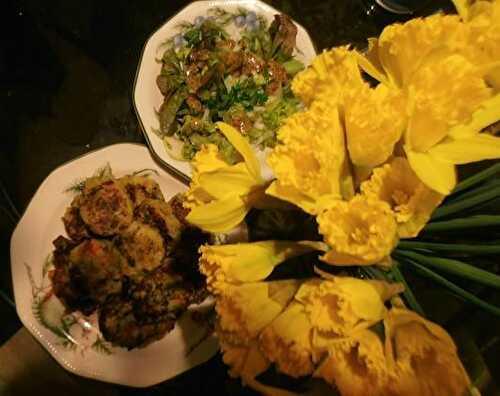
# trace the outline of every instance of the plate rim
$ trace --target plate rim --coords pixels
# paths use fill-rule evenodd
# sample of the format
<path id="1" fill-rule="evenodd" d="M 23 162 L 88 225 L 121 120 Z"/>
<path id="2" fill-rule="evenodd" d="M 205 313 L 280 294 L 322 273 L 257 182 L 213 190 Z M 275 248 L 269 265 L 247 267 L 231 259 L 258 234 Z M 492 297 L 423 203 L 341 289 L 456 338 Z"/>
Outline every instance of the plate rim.
<path id="1" fill-rule="evenodd" d="M 174 378 L 190 369 L 202 364 L 211 359 L 217 352 L 210 354 L 198 364 L 193 366 L 188 369 L 168 378 L 138 382 L 137 380 L 126 381 L 128 380 L 113 381 L 102 376 L 95 372 L 87 370 L 79 370 L 61 355 L 54 343 L 41 333 L 27 310 L 21 310 L 21 306 L 17 302 L 20 300 L 18 288 L 15 287 L 16 283 L 14 278 L 13 243 L 31 206 L 35 198 L 41 190 L 44 185 L 51 177 L 55 173 L 62 168 L 97 152 L 111 149 L 115 149 L 121 146 L 125 146 L 144 149 L 150 156 L 153 161 L 155 160 L 147 145 L 133 142 L 122 142 L 108 145 L 90 150 L 75 157 L 59 165 L 48 174 L 39 185 L 31 197 L 13 231 L 10 238 L 9 245 L 9 254 L 11 274 L 11 278 L 16 312 L 21 322 L 26 329 L 57 363 L 65 369 L 73 374 L 81 377 L 113 384 L 128 386 L 136 388 L 146 388 Z M 176 177 L 168 172 L 166 172 L 166 176 L 172 178 L 181 183 L 185 184 Z"/>
<path id="2" fill-rule="evenodd" d="M 147 45 L 153 36 L 164 26 L 187 9 L 196 5 L 201 5 L 213 3 L 231 3 L 235 4 L 240 3 L 253 3 L 262 5 L 278 13 L 282 12 L 271 5 L 259 0 L 196 0 L 184 6 L 158 26 L 148 35 L 142 47 L 135 74 L 131 92 L 134 111 L 138 120 L 142 133 L 146 141 L 149 150 L 158 162 L 170 172 L 174 173 L 179 178 L 186 184 L 190 184 L 191 178 L 178 169 L 161 158 L 154 148 L 138 110 L 135 95 L 139 74 Z M 292 18 L 292 22 L 305 31 L 311 42 L 315 53 L 318 54 L 318 49 L 309 31 L 301 24 Z"/>

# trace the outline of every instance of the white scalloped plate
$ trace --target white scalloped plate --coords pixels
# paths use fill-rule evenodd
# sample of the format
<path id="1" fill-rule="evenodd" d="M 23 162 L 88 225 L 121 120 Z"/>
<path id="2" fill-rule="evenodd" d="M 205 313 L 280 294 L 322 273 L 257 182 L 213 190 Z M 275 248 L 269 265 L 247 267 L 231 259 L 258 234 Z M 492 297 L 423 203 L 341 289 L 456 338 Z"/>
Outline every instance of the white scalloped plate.
<path id="1" fill-rule="evenodd" d="M 48 176 L 38 189 L 12 235 L 11 244 L 11 262 L 14 291 L 18 315 L 25 326 L 33 335 L 64 368 L 78 375 L 108 382 L 138 387 L 150 386 L 173 377 L 207 360 L 215 354 L 218 349 L 217 340 L 210 333 L 208 325 L 192 320 L 194 312 L 207 313 L 210 309 L 211 303 L 207 301 L 200 305 L 192 308 L 178 320 L 174 329 L 163 338 L 142 349 L 128 350 L 111 346 L 102 340 L 96 321 L 96 316 L 84 317 L 80 315 L 62 315 L 62 305 L 50 292 L 50 283 L 47 272 L 51 270 L 44 265 L 53 248 L 51 243 L 58 235 L 65 234 L 61 218 L 73 195 L 65 190 L 77 180 L 93 175 L 95 171 L 109 163 L 115 176 L 121 176 L 142 169 L 152 169 L 159 173 L 151 175 L 159 184 L 166 199 L 179 192 L 186 191 L 186 186 L 162 169 L 153 159 L 146 146 L 134 144 L 116 144 L 87 154 L 59 167 Z"/>
<path id="2" fill-rule="evenodd" d="M 164 24 L 151 35 L 145 44 L 139 63 L 135 79 L 133 96 L 135 109 L 145 137 L 150 148 L 161 164 L 185 180 L 189 180 L 192 174 L 190 162 L 176 160 L 167 153 L 162 141 L 153 131 L 159 129 L 159 122 L 156 112 L 162 103 L 163 98 L 156 84 L 156 78 L 160 72 L 161 64 L 156 60 L 161 57 L 161 47 L 166 40 L 176 35 L 179 31 L 178 27 L 179 23 L 188 21 L 192 23 L 197 16 L 206 16 L 208 8 L 219 7 L 227 11 L 234 12 L 240 7 L 244 8 L 266 18 L 269 23 L 279 11 L 259 0 L 216 0 L 212 1 L 196 1 L 188 5 Z M 314 45 L 305 28 L 295 22 L 298 28 L 296 58 L 308 65 L 316 54 Z M 266 176 L 265 151 L 257 154 L 263 164 L 264 177 Z M 231 28 L 227 29 L 231 34 Z"/>

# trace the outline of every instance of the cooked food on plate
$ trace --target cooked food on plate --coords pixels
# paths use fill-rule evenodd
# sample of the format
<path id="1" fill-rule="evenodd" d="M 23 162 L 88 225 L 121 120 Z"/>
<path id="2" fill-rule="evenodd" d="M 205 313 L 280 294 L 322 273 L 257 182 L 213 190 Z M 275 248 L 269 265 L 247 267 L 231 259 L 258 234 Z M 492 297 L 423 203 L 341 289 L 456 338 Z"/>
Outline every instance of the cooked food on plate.
<path id="1" fill-rule="evenodd" d="M 289 17 L 279 13 L 269 27 L 264 18 L 242 8 L 234 14 L 218 8 L 209 9 L 209 16 L 198 16 L 194 22 L 182 24 L 180 33 L 167 41 L 161 61 L 161 71 L 156 83 L 165 100 L 158 111 L 160 129 L 156 132 L 164 141 L 167 150 L 176 159 L 191 160 L 203 144 L 216 144 L 227 162 L 234 163 L 238 158 L 238 153 L 223 135 L 216 129 L 215 122 L 223 121 L 232 125 L 253 144 L 262 149 L 275 146 L 276 132 L 284 119 L 299 110 L 299 102 L 290 89 L 291 78 L 305 66 L 295 56 L 297 27 Z"/>
<path id="2" fill-rule="evenodd" d="M 192 304 L 202 302 L 207 295 L 204 279 L 197 269 L 198 247 L 208 240 L 208 235 L 197 229 L 191 227 L 185 222 L 186 211 L 182 206 L 181 198 L 175 195 L 168 203 L 164 198 L 159 186 L 152 178 L 142 175 L 129 175 L 119 178 L 107 174 L 90 178 L 81 184 L 80 191 L 66 211 L 62 219 L 68 237 L 58 236 L 54 242 L 54 269 L 51 273 L 53 291 L 69 312 L 79 311 L 88 316 L 97 311 L 100 329 L 105 339 L 116 345 L 128 348 L 142 347 L 161 338 L 174 328 L 176 319 Z"/>

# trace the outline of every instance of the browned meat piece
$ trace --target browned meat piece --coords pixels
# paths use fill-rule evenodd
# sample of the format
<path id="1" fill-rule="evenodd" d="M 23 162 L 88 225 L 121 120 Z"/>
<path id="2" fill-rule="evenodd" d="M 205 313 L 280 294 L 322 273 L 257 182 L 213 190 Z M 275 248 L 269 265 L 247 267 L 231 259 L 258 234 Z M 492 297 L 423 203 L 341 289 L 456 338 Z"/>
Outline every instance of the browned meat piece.
<path id="1" fill-rule="evenodd" d="M 119 296 L 115 296 L 107 301 L 100 312 L 99 319 L 99 328 L 106 340 L 114 344 L 131 349 L 139 347 L 144 347 L 153 342 L 160 339 L 175 327 L 175 318 L 164 318 L 148 323 L 142 323 L 136 318 L 132 301 L 123 300 Z"/>
<path id="2" fill-rule="evenodd" d="M 240 69 L 243 63 L 243 53 L 239 51 L 223 51 L 221 54 L 221 59 L 224 66 L 224 73 L 232 73 Z"/>
<path id="3" fill-rule="evenodd" d="M 175 318 L 185 310 L 191 304 L 194 293 L 194 289 L 191 283 L 182 280 L 180 276 L 176 275 L 170 271 L 168 266 L 163 266 L 152 272 L 137 282 L 132 282 L 129 289 L 129 295 L 134 304 L 134 311 L 137 318 L 142 322 L 148 322 L 155 321 L 163 317 Z"/>
<path id="4" fill-rule="evenodd" d="M 77 245 L 74 242 L 67 239 L 62 236 L 60 236 L 53 241 L 55 248 L 53 255 L 54 261 L 54 270 L 50 271 L 49 276 L 52 283 L 52 289 L 54 293 L 60 300 L 66 308 L 67 312 L 71 312 L 76 310 L 80 310 L 85 314 L 90 314 L 95 310 L 96 306 L 95 302 L 85 296 L 82 295 L 72 288 L 70 278 L 69 267 L 70 269 L 69 255 L 70 251 Z"/>
<path id="5" fill-rule="evenodd" d="M 203 112 L 203 107 L 201 102 L 196 96 L 191 94 L 187 97 L 186 102 L 189 108 L 196 114 Z"/>
<path id="6" fill-rule="evenodd" d="M 242 113 L 235 114 L 231 116 L 231 125 L 233 126 L 243 134 L 245 134 L 252 128 L 253 124 L 251 120 L 246 114 L 242 112 Z"/>
<path id="7" fill-rule="evenodd" d="M 267 64 L 267 68 L 269 76 L 270 81 L 266 87 L 266 94 L 270 95 L 274 94 L 278 89 L 287 83 L 288 79 L 287 73 L 284 67 L 280 63 L 273 60 L 269 60 Z"/>
<path id="8" fill-rule="evenodd" d="M 210 59 L 210 51 L 206 49 L 193 49 L 189 55 L 188 58 L 188 62 L 191 63 L 195 63 L 207 61 Z"/>
<path id="9" fill-rule="evenodd" d="M 122 269 L 125 263 L 124 259 L 111 242 L 92 239 L 83 242 L 76 246 L 73 242 L 59 236 L 54 242 L 56 248 L 54 252 L 54 262 L 55 268 L 50 275 L 54 293 L 63 303 L 69 312 L 79 310 L 85 314 L 90 314 L 112 294 L 120 293 L 122 286 Z"/>
<path id="10" fill-rule="evenodd" d="M 81 217 L 90 230 L 96 234 L 104 236 L 111 236 L 124 229 L 131 223 L 133 210 L 132 204 L 125 190 L 121 184 L 114 180 L 106 180 L 93 187 L 86 186 L 83 195 L 80 211 Z"/>
<path id="11" fill-rule="evenodd" d="M 72 240 L 78 241 L 90 237 L 90 234 L 85 223 L 82 219 L 80 215 L 80 206 L 83 200 L 81 195 L 77 195 L 73 200 L 70 206 L 66 210 L 64 215 L 62 219 L 67 234 Z"/>
<path id="12" fill-rule="evenodd" d="M 70 251 L 69 258 L 69 271 L 71 287 L 81 295 L 87 297 L 93 301 L 98 305 L 103 303 L 109 295 L 121 292 L 122 284 L 122 270 L 126 264 L 124 258 L 110 241 L 91 239 L 83 242 Z"/>
<path id="13" fill-rule="evenodd" d="M 235 48 L 236 43 L 235 41 L 231 39 L 226 39 L 228 40 L 221 40 L 217 42 L 216 46 L 218 49 L 227 50 L 231 50 Z"/>
<path id="14" fill-rule="evenodd" d="M 271 25 L 269 29 L 270 34 L 272 38 L 272 44 L 274 49 L 279 51 L 286 56 L 291 56 L 296 45 L 297 28 L 291 19 L 287 15 L 283 14 L 278 14 L 273 17 L 275 18 Z"/>
<path id="15" fill-rule="evenodd" d="M 166 242 L 170 245 L 170 242 L 179 238 L 182 226 L 178 219 L 175 216 L 171 207 L 166 202 L 157 200 L 144 200 L 135 210 L 134 215 L 137 220 L 143 223 L 151 226 L 159 230 L 160 233 Z"/>
<path id="16" fill-rule="evenodd" d="M 124 273 L 129 276 L 141 276 L 148 271 L 153 270 L 162 264 L 166 254 L 166 245 L 159 231 L 153 227 L 134 221 L 129 227 L 113 240 L 118 249 L 127 260 L 128 265 L 124 266 Z"/>
<path id="17" fill-rule="evenodd" d="M 153 199 L 164 200 L 164 198 L 160 188 L 157 182 L 150 178 L 146 176 L 135 175 L 127 175 L 116 180 L 124 187 L 134 207 L 138 206 L 143 200 L 148 199 Z"/>
<path id="18" fill-rule="evenodd" d="M 183 205 L 183 194 L 176 194 L 168 201 L 168 205 L 172 208 L 173 213 L 177 219 L 181 222 L 182 225 L 187 226 L 190 224 L 186 221 L 186 216 L 189 214 L 190 210 L 189 208 L 185 208 Z"/>
<path id="19" fill-rule="evenodd" d="M 263 70 L 265 63 L 264 61 L 254 54 L 247 52 L 244 53 L 242 73 L 248 75 L 256 74 L 261 72 Z"/>
<path id="20" fill-rule="evenodd" d="M 215 66 L 206 70 L 202 70 L 206 68 L 202 67 L 198 64 L 192 64 L 187 67 L 186 72 L 186 82 L 190 93 L 196 93 L 202 87 L 210 81 L 216 70 Z"/>

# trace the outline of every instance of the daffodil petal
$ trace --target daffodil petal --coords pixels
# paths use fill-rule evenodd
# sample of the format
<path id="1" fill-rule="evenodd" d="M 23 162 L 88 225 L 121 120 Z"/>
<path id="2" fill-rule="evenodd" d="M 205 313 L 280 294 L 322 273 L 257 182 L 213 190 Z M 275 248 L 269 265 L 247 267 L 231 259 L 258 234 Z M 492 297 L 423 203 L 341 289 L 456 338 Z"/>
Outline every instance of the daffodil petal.
<path id="1" fill-rule="evenodd" d="M 480 108 L 473 113 L 471 121 L 466 124 L 461 124 L 451 128 L 448 134 L 451 138 L 458 139 L 472 136 L 478 133 L 483 129 L 500 120 L 500 94 L 499 94 L 481 103 Z"/>
<path id="2" fill-rule="evenodd" d="M 262 182 L 260 170 L 260 165 L 254 151 L 246 139 L 234 128 L 228 124 L 221 122 L 217 122 L 216 125 L 222 133 L 243 157 L 246 165 L 250 174 L 258 183 Z"/>
<path id="3" fill-rule="evenodd" d="M 468 20 L 469 8 L 469 0 L 452 0 L 453 3 L 458 13 L 464 22 Z"/>
<path id="4" fill-rule="evenodd" d="M 259 245 L 262 249 L 261 253 L 254 257 L 259 257 L 259 260 L 253 260 L 249 257 L 236 262 L 228 273 L 231 277 L 242 282 L 249 282 L 264 279 L 269 276 L 276 266 L 288 258 L 316 250 L 319 245 L 305 243 L 284 241 L 267 241 Z M 239 249 L 236 244 L 235 249 Z"/>
<path id="5" fill-rule="evenodd" d="M 459 54 L 446 55 L 448 50 L 439 48 L 429 54 L 409 80 L 408 95 L 408 102 L 412 105 L 409 109 L 409 119 L 406 142 L 414 151 L 425 152 L 446 137 L 453 126 L 468 123 L 474 112 L 483 107 L 492 96 L 492 90 L 486 84 L 474 63 Z"/>
<path id="6" fill-rule="evenodd" d="M 488 134 L 479 134 L 472 137 L 458 140 L 452 140 L 450 139 L 435 146 L 428 151 L 429 155 L 439 158 L 440 160 L 448 162 L 452 164 L 464 164 L 489 159 L 495 159 L 500 158 L 500 137 L 496 137 Z"/>
<path id="7" fill-rule="evenodd" d="M 362 70 L 381 83 L 388 84 L 389 82 L 382 66 L 378 57 L 378 40 L 375 38 L 368 38 L 368 49 L 365 54 L 356 53 L 358 63 Z"/>
<path id="8" fill-rule="evenodd" d="M 187 221 L 208 232 L 225 232 L 230 230 L 237 226 L 243 220 L 249 209 L 243 200 L 237 196 L 230 196 L 226 198 L 193 208 L 186 218 Z"/>
<path id="9" fill-rule="evenodd" d="M 465 395 L 470 385 L 470 380 L 458 356 L 456 347 L 450 335 L 442 328 L 436 324 L 426 320 L 409 310 L 397 308 L 392 308 L 384 321 L 386 352 L 395 359 L 396 376 L 398 380 L 391 383 L 392 391 L 386 394 L 417 395 L 429 394 L 450 395 Z"/>
<path id="10" fill-rule="evenodd" d="M 456 185 L 456 171 L 454 165 L 450 163 L 442 161 L 426 153 L 421 153 L 410 150 L 405 147 L 407 157 L 411 167 L 423 183 L 433 190 L 445 195 L 448 195 Z"/>
<path id="11" fill-rule="evenodd" d="M 297 280 L 283 280 L 281 281 L 259 282 L 244 283 L 236 285 L 229 284 L 218 298 L 216 304 L 216 310 L 218 314 L 218 323 L 219 329 L 227 335 L 231 335 L 233 339 L 237 339 L 239 343 L 246 344 L 253 339 L 282 312 L 293 298 L 300 285 L 301 281 Z"/>
<path id="12" fill-rule="evenodd" d="M 216 294 L 229 283 L 237 284 L 244 282 L 254 282 L 262 280 L 269 276 L 275 267 L 287 259 L 317 250 L 325 250 L 324 243 L 312 241 L 293 242 L 289 241 L 260 241 L 258 242 L 233 244 L 225 245 L 207 245 L 201 247 L 200 270 L 207 278 L 207 284 L 210 290 Z"/>
<path id="13" fill-rule="evenodd" d="M 266 190 L 266 194 L 268 194 L 279 199 L 290 202 L 296 205 L 308 213 L 316 213 L 316 201 L 292 186 L 283 187 L 278 181 L 274 181 Z"/>
<path id="14" fill-rule="evenodd" d="M 221 168 L 215 171 L 200 174 L 198 178 L 199 185 L 209 194 L 216 199 L 222 199 L 230 195 L 244 195 L 250 192 L 250 191 L 255 184 L 255 180 L 248 172 L 248 170 L 244 163 L 238 163 L 238 164 Z"/>
<path id="15" fill-rule="evenodd" d="M 312 348 L 311 343 L 311 337 L 312 325 L 303 305 L 294 301 L 268 326 L 264 330 L 259 338 L 261 350 L 266 358 L 275 363 L 279 371 L 296 378 L 311 374 L 314 370 L 311 353 Z"/>

